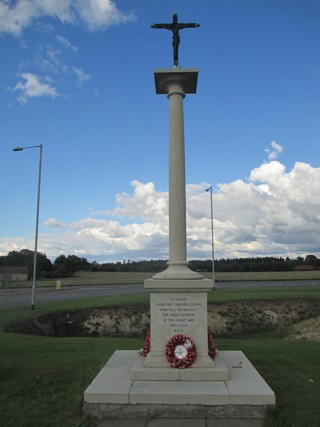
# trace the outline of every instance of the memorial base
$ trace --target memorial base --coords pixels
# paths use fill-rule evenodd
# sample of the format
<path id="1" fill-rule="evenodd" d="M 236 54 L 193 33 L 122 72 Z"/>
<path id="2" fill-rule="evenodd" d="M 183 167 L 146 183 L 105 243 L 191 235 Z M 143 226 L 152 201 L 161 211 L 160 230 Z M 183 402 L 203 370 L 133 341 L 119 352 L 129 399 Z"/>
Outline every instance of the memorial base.
<path id="1" fill-rule="evenodd" d="M 171 368 L 173 376 L 175 371 L 182 376 L 174 381 L 166 377 L 168 369 L 164 369 L 162 379 L 149 381 L 142 379 L 133 380 L 137 366 L 142 367 L 141 356 L 137 351 L 116 351 L 87 389 L 84 394 L 83 410 L 85 414 L 95 417 L 101 427 L 129 426 L 134 427 L 167 427 L 173 425 L 181 425 L 191 427 L 221 427 L 230 426 L 237 427 L 262 426 L 268 407 L 275 406 L 275 396 L 273 392 L 246 357 L 241 351 L 220 351 L 217 356 L 224 362 L 229 372 L 229 380 L 194 379 L 190 378 L 183 379 L 184 372 L 192 374 L 193 368 L 182 370 Z"/>

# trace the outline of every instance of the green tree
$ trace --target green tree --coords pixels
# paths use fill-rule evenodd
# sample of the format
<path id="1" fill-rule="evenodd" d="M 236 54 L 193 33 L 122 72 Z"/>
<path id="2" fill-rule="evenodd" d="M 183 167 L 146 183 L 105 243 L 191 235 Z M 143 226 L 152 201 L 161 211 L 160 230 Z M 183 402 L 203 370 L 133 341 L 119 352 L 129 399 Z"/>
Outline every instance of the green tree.
<path id="1" fill-rule="evenodd" d="M 81 258 L 75 255 L 70 255 L 66 257 L 65 255 L 60 255 L 55 259 L 54 264 L 54 272 L 56 276 L 58 270 L 58 272 L 63 272 L 64 276 L 60 277 L 65 277 L 74 275 L 76 271 L 82 270 L 86 270 L 86 271 L 90 270 L 90 265 L 91 265 L 87 260 L 86 258 Z M 62 270 L 61 266 L 65 267 Z"/>

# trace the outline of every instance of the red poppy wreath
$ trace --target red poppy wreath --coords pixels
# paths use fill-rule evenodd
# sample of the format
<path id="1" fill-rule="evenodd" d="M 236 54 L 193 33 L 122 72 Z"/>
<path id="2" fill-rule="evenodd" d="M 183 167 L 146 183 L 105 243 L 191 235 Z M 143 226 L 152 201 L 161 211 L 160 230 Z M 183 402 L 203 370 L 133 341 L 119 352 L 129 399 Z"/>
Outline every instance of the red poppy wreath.
<path id="1" fill-rule="evenodd" d="M 182 334 L 179 334 L 174 336 L 166 343 L 165 348 L 165 352 L 167 360 L 172 368 L 177 368 L 184 369 L 192 366 L 196 359 L 197 355 L 196 346 L 191 338 Z"/>

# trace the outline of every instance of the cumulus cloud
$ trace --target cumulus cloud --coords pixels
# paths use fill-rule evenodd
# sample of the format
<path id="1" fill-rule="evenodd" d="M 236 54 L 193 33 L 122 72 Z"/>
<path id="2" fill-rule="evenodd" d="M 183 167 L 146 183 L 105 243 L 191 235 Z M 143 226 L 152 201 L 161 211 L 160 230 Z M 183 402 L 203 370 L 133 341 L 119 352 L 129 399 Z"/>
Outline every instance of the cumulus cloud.
<path id="1" fill-rule="evenodd" d="M 2 0 L 0 3 L 0 31 L 4 33 L 11 33 L 15 35 L 20 35 L 24 29 L 31 25 L 36 20 L 44 16 L 48 16 L 56 18 L 63 22 L 72 22 L 74 18 L 70 0 L 51 1 L 49 0 L 41 1 L 43 0 L 33 0 L 29 1 L 23 0 L 17 0 L 16 2 L 9 0 Z"/>
<path id="2" fill-rule="evenodd" d="M 275 141 L 273 140 L 270 145 L 271 145 L 271 150 L 270 148 L 266 148 L 265 150 L 268 154 L 268 160 L 270 161 L 274 160 L 278 158 L 279 154 L 281 154 L 283 150 L 283 147 Z"/>
<path id="3" fill-rule="evenodd" d="M 128 22 L 136 19 L 133 13 L 125 13 L 120 11 L 112 0 L 61 0 L 57 1 L 49 0 L 19 0 L 15 1 L 7 0 L 0 0 L 0 32 L 13 34 L 17 36 L 36 21 L 44 17 L 50 17 L 58 20 L 64 23 L 75 24 L 81 22 L 90 30 L 100 30 L 110 26 Z"/>
<path id="4" fill-rule="evenodd" d="M 31 98 L 39 97 L 48 96 L 52 98 L 59 96 L 57 89 L 52 85 L 52 80 L 47 76 L 43 77 L 39 77 L 38 75 L 30 73 L 23 73 L 19 75 L 24 81 L 18 82 L 14 88 L 14 91 L 17 91 L 19 93 L 18 100 L 23 106 Z"/>
<path id="5" fill-rule="evenodd" d="M 156 224 L 150 222 L 121 225 L 119 221 L 107 219 L 85 218 L 84 219 L 65 225 L 65 229 L 57 233 L 52 233 L 42 234 L 39 239 L 41 238 L 43 250 L 50 256 L 56 256 L 54 252 L 58 249 L 58 253 L 73 254 L 85 253 L 88 256 L 98 258 L 105 257 L 105 259 L 122 259 L 125 254 L 131 258 L 165 257 L 167 253 L 168 238 L 166 232 L 167 227 L 160 223 Z M 47 227 L 56 227 L 55 221 L 50 222 L 46 221 Z"/>
<path id="6" fill-rule="evenodd" d="M 1 239 L 0 240 L 0 256 L 4 256 L 8 254 L 8 252 L 13 251 L 19 251 L 25 248 L 33 248 L 34 246 L 34 237 L 14 237 L 8 236 Z"/>
<path id="7" fill-rule="evenodd" d="M 105 211 L 104 213 L 114 216 L 123 217 L 139 218 L 146 221 L 152 221 L 150 222 L 160 221 L 164 223 L 168 223 L 168 194 L 163 192 L 156 191 L 154 184 L 151 182 L 144 184 L 136 180 L 131 182 L 131 184 L 134 189 L 133 195 L 122 193 L 116 195 L 116 203 L 117 207 L 112 211 Z"/>
<path id="8" fill-rule="evenodd" d="M 76 2 L 77 12 L 83 21 L 87 25 L 90 30 L 94 30 L 107 27 L 112 25 L 116 25 L 134 20 L 135 18 L 133 13 L 126 14 L 122 12 L 118 9 L 113 1 L 109 0 L 77 0 Z"/>
<path id="9" fill-rule="evenodd" d="M 304 256 L 310 253 L 320 256 L 319 234 L 320 230 L 320 203 L 318 195 L 320 184 L 320 169 L 298 161 L 291 170 L 287 171 L 284 165 L 278 161 L 273 161 L 253 169 L 247 181 L 239 179 L 229 183 L 220 184 L 213 190 L 215 253 L 217 258 L 259 256 L 287 256 L 291 257 Z M 47 233 L 42 232 L 39 237 L 39 250 L 52 257 L 62 254 L 76 254 L 101 261 L 106 260 L 162 258 L 168 258 L 168 193 L 157 191 L 152 182 L 144 183 L 132 181 L 132 193 L 119 193 L 115 198 L 115 206 L 113 210 L 91 213 L 89 217 L 67 223 L 55 218 L 49 218 L 44 224 L 52 229 Z M 187 240 L 188 258 L 211 258 L 211 218 L 210 195 L 207 191 L 208 183 L 187 184 Z M 5 253 L 10 250 L 28 247 L 28 239 L 19 239 L 7 237 L 0 245 L 0 252 Z"/>

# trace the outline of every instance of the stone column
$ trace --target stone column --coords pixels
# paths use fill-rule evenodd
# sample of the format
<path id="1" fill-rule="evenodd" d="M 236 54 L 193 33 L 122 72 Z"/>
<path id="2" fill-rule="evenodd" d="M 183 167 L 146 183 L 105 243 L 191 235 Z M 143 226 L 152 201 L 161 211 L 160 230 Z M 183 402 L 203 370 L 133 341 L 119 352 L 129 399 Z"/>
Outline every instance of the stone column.
<path id="1" fill-rule="evenodd" d="M 188 268 L 186 244 L 186 211 L 184 127 L 183 100 L 187 94 L 196 93 L 198 71 L 194 69 L 155 70 L 156 93 L 167 95 L 169 102 L 169 257 L 168 268 L 162 272 L 145 281 L 145 288 L 150 291 L 150 327 L 151 333 L 150 352 L 143 366 L 153 368 L 160 368 L 169 367 L 165 355 L 165 344 L 174 334 L 181 333 L 191 337 L 196 343 L 198 356 L 194 367 L 200 368 L 211 368 L 215 365 L 208 355 L 207 293 L 212 290 L 213 282 Z"/>
<path id="2" fill-rule="evenodd" d="M 198 71 L 194 69 L 174 69 L 170 70 L 156 70 L 155 75 L 156 93 L 168 95 L 169 103 L 169 258 L 168 267 L 165 271 L 155 275 L 153 279 L 199 279 L 204 277 L 199 274 L 194 272 L 187 267 L 186 232 L 186 204 L 185 161 L 184 138 L 184 123 L 183 100 L 186 94 L 196 93 Z"/>
<path id="3" fill-rule="evenodd" d="M 170 105 L 169 124 L 169 255 L 170 265 L 186 265 L 186 203 L 185 180 L 185 163 L 184 140 L 184 127 L 183 104 L 183 100 L 185 96 L 181 83 L 172 81 L 168 83 L 168 97 Z"/>

